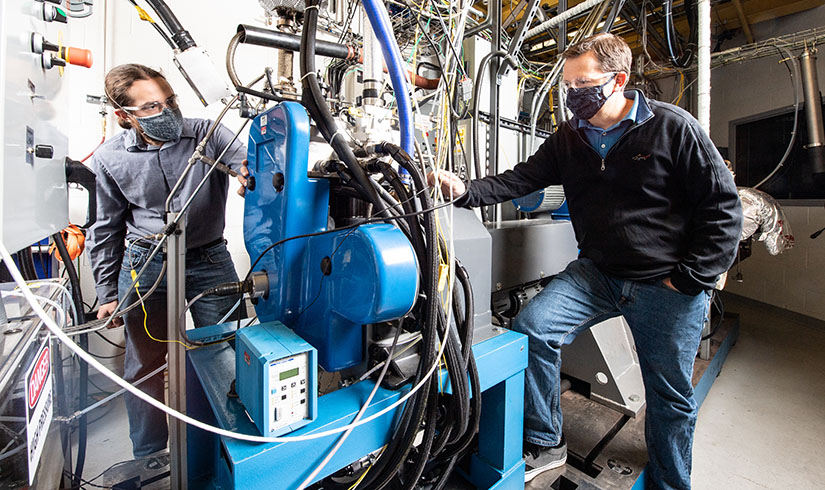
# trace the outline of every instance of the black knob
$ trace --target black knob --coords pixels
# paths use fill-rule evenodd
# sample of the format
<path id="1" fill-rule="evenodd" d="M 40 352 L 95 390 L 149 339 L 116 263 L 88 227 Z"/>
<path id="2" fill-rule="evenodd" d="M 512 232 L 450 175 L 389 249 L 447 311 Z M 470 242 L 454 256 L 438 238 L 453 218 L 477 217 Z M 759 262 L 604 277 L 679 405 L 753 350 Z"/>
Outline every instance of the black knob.
<path id="1" fill-rule="evenodd" d="M 41 64 L 44 69 L 50 69 L 56 66 L 66 67 L 66 61 L 62 58 L 58 56 L 53 56 L 45 52 L 41 56 Z"/>
<path id="2" fill-rule="evenodd" d="M 49 159 L 53 158 L 54 154 L 54 148 L 50 145 L 35 145 L 35 156 L 39 158 Z"/>
<path id="3" fill-rule="evenodd" d="M 251 175 L 247 177 L 246 191 L 254 191 L 256 187 L 256 181 L 255 177 Z"/>
<path id="4" fill-rule="evenodd" d="M 44 39 L 43 35 L 36 33 L 32 33 L 31 38 L 31 48 L 34 53 L 39 54 L 43 53 L 45 51 L 51 51 L 58 52 L 60 47 Z"/>
<path id="5" fill-rule="evenodd" d="M 284 186 L 285 179 L 283 173 L 278 172 L 273 175 L 273 186 L 277 192 L 281 192 Z"/>
<path id="6" fill-rule="evenodd" d="M 63 23 L 67 23 L 68 17 L 66 13 L 61 8 L 51 5 L 49 5 L 44 3 L 42 15 L 44 20 L 48 22 L 52 22 L 53 21 Z"/>

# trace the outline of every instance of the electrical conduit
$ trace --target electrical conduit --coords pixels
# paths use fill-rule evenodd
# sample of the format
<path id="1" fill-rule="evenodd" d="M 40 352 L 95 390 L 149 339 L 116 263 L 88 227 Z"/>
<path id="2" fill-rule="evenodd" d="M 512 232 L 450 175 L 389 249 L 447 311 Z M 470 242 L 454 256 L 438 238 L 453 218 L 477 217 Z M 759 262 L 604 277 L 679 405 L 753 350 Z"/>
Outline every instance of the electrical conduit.
<path id="1" fill-rule="evenodd" d="M 401 136 L 401 146 L 409 155 L 414 155 L 414 128 L 412 120 L 412 110 L 403 60 L 393 32 L 385 6 L 380 0 L 364 0 L 362 3 L 374 33 L 381 47 L 395 94 L 398 111 Z"/>

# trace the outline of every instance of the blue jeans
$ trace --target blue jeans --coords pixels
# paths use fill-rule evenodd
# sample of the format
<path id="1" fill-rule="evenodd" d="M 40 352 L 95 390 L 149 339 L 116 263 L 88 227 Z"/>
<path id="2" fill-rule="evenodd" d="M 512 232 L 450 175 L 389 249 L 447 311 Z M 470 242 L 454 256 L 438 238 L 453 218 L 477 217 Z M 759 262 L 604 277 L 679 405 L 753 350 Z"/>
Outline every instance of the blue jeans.
<path id="1" fill-rule="evenodd" d="M 165 363 L 168 344 L 154 341 L 147 334 L 146 329 L 156 339 L 167 340 L 167 297 L 166 278 L 163 278 L 157 290 L 144 302 L 146 314 L 144 329 L 144 311 L 140 306 L 124 315 L 126 346 L 124 365 L 124 378 L 128 381 L 136 381 Z M 186 257 L 186 299 L 190 300 L 204 290 L 225 282 L 239 281 L 225 242 L 216 245 L 188 251 Z M 166 448 L 168 435 L 166 414 L 127 392 L 124 396 L 127 410 L 134 457 L 142 457 Z M 196 327 L 216 324 L 239 298 L 232 296 L 206 296 L 194 304 L 190 310 Z M 119 299 L 130 304 L 138 300 L 136 294 L 128 289 L 132 283 L 130 270 L 140 271 L 149 254 L 149 250 L 136 245 L 125 251 L 119 276 Z M 162 267 L 161 253 L 153 258 L 144 274 L 139 281 L 139 293 L 143 297 L 157 279 Z M 164 376 L 161 372 L 139 385 L 141 389 L 159 401 L 164 401 Z"/>
<path id="2" fill-rule="evenodd" d="M 609 318 L 623 315 L 633 334 L 646 392 L 645 434 L 649 457 L 647 488 L 690 489 L 692 443 L 697 411 L 691 380 L 702 328 L 710 303 L 709 292 L 690 297 L 672 290 L 659 281 L 637 281 L 620 279 L 603 273 L 588 258 L 574 261 L 531 301 L 514 322 L 513 329 L 528 335 L 530 355 L 525 380 L 525 440 L 539 445 L 552 446 L 560 442 L 562 427 L 559 382 L 562 345 L 571 343 L 578 333 Z"/>

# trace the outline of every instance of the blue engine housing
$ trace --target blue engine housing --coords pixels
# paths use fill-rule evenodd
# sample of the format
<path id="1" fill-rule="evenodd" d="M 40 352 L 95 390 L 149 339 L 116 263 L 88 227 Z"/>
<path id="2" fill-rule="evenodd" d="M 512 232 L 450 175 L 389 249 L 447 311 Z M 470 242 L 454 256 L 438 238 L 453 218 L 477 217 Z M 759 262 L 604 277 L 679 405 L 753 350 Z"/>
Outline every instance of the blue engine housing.
<path id="1" fill-rule="evenodd" d="M 418 264 L 411 244 L 400 230 L 390 224 L 369 224 L 312 237 L 293 239 L 273 248 L 264 255 L 254 269 L 267 271 L 270 283 L 269 295 L 257 303 L 256 312 L 262 322 L 279 320 L 317 348 L 319 364 L 327 371 L 334 371 L 360 364 L 363 353 L 363 325 L 399 318 L 409 312 L 415 302 L 418 290 Z M 244 235 L 247 250 L 253 262 L 269 245 L 287 238 L 326 231 L 328 226 L 329 184 L 326 179 L 308 178 L 309 116 L 299 103 L 284 102 L 256 117 L 250 130 L 248 157 L 249 170 L 256 180 L 256 188 L 245 195 Z"/>

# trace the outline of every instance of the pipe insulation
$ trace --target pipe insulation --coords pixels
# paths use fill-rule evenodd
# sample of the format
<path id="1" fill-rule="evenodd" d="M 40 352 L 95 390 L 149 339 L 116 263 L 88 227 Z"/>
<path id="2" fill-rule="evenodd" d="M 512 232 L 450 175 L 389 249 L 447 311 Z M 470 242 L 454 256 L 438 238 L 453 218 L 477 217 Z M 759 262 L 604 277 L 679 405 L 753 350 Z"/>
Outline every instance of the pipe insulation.
<path id="1" fill-rule="evenodd" d="M 822 121 L 821 96 L 818 83 L 818 78 L 816 66 L 816 55 L 806 47 L 800 56 L 801 74 L 805 104 L 805 112 L 808 141 L 804 148 L 810 153 L 813 174 L 825 174 L 825 129 Z"/>
<path id="2" fill-rule="evenodd" d="M 701 127 L 710 135 L 711 74 L 711 15 L 710 0 L 699 0 L 698 5 L 698 46 L 697 69 L 697 119 Z"/>
<path id="3" fill-rule="evenodd" d="M 525 39 L 533 37 L 549 30 L 555 27 L 559 24 L 595 6 L 609 0 L 588 0 L 574 7 L 573 7 L 527 31 Z"/>
<path id="4" fill-rule="evenodd" d="M 239 43 L 289 50 L 296 52 L 300 51 L 301 36 L 250 25 L 240 24 L 237 28 L 237 32 L 241 34 L 239 39 Z M 321 40 L 316 40 L 316 53 L 321 56 L 350 60 L 358 60 L 361 55 L 360 49 L 352 46 Z"/>

